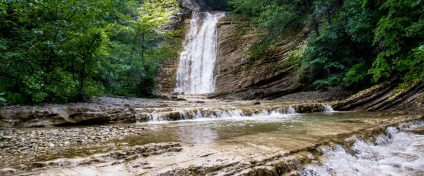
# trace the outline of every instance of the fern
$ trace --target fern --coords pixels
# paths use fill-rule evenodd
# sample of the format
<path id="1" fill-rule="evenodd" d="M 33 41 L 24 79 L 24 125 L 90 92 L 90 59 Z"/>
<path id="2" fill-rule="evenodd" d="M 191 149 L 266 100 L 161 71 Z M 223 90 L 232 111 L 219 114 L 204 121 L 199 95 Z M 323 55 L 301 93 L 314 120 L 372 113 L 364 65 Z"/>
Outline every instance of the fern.
<path id="1" fill-rule="evenodd" d="M 6 99 L 4 97 L 5 93 L 0 93 L 0 102 L 6 102 Z"/>

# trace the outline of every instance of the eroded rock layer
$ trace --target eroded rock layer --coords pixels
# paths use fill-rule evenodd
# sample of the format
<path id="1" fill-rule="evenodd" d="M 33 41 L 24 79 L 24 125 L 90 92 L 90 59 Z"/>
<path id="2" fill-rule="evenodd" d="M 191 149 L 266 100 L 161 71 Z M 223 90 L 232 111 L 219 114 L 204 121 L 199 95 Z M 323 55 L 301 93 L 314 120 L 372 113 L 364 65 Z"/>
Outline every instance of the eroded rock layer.
<path id="1" fill-rule="evenodd" d="M 338 110 L 360 110 L 365 111 L 398 110 L 406 110 L 418 112 L 424 112 L 424 86 L 420 83 L 412 84 L 403 89 L 398 88 L 399 81 L 395 79 L 388 81 L 382 83 L 360 92 L 344 100 L 335 102 L 333 103 L 333 107 Z"/>
<path id="2" fill-rule="evenodd" d="M 309 103 L 303 104 L 287 103 L 275 101 L 238 101 L 230 102 L 214 100 L 198 99 L 179 101 L 171 100 L 155 99 L 151 100 L 147 99 L 119 99 L 115 98 L 101 97 L 97 101 L 90 103 L 79 103 L 63 105 L 23 106 L 13 106 L 0 108 L 0 127 L 37 127 L 60 126 L 90 125 L 131 123 L 153 121 L 169 121 L 184 120 L 204 118 L 209 119 L 231 117 L 242 117 L 265 116 L 273 114 L 282 114 L 301 113 L 320 112 L 325 111 L 325 105 L 320 103 Z"/>
<path id="3" fill-rule="evenodd" d="M 255 60 L 248 53 L 248 49 L 254 42 L 258 40 L 258 33 L 249 27 L 240 28 L 241 21 L 230 21 L 228 18 L 220 22 L 219 37 L 218 68 L 219 68 L 218 75 L 216 79 L 216 92 L 210 96 L 214 98 L 241 99 L 270 99 L 279 97 L 295 91 L 299 89 L 298 76 L 292 73 L 294 67 L 290 66 L 282 66 L 286 59 L 285 53 L 294 48 L 293 43 L 283 43 L 278 48 L 278 52 L 271 56 Z M 241 30 L 245 30 L 245 33 L 237 33 Z"/>
<path id="4" fill-rule="evenodd" d="M 287 119 L 280 119 L 280 123 L 272 121 L 280 126 L 286 126 L 287 128 L 264 131 L 258 131 L 226 137 L 228 130 L 236 131 L 246 129 L 254 130 L 254 126 L 266 125 L 269 129 L 273 126 L 268 123 L 259 122 L 255 123 L 238 121 L 237 123 L 224 122 L 220 123 L 178 123 L 163 125 L 140 124 L 133 126 L 112 127 L 97 127 L 104 130 L 123 131 L 122 139 L 110 140 L 97 140 L 93 143 L 72 142 L 78 137 L 69 136 L 65 131 L 59 132 L 59 129 L 28 129 L 27 131 L 18 133 L 13 130 L 0 130 L 0 132 L 14 133 L 19 139 L 26 135 L 33 135 L 37 137 L 48 137 L 69 138 L 70 143 L 63 147 L 68 150 L 55 150 L 56 146 L 51 144 L 43 149 L 26 149 L 16 153 L 12 152 L 0 151 L 2 159 L 8 158 L 10 162 L 0 168 L 0 175 L 98 175 L 109 173 L 116 175 L 286 175 L 298 175 L 304 166 L 318 159 L 322 154 L 322 148 L 340 145 L 348 150 L 357 140 L 365 140 L 371 143 L 381 140 L 380 134 L 389 134 L 386 127 L 392 127 L 402 130 L 417 123 L 422 125 L 423 115 L 394 115 L 381 113 L 359 114 L 339 113 L 336 118 L 307 116 L 303 118 L 294 116 Z M 31 152 L 40 153 L 47 153 L 41 158 L 34 158 Z M 408 133 L 422 134 L 422 127 Z M 7 151 L 17 151 L 15 146 L 6 146 Z M 4 139 L 0 144 L 5 144 L 13 139 Z M 86 151 L 94 151 L 94 153 L 81 153 L 81 148 Z M 215 136 L 211 134 L 208 130 L 217 130 Z M 161 142 L 149 144 L 150 140 Z M 18 157 L 24 155 L 25 162 Z M 197 133 L 195 129 L 202 130 L 202 133 Z M 30 143 L 36 144 L 41 141 L 34 141 Z M 18 145 L 21 140 L 14 140 Z M 291 128 L 290 124 L 295 125 L 295 128 Z M 304 122 L 292 123 L 299 120 Z M 169 142 L 168 140 L 175 141 L 181 142 Z M 87 148 L 83 148 L 87 145 L 91 146 Z M 175 135 L 180 137 L 174 139 Z"/>

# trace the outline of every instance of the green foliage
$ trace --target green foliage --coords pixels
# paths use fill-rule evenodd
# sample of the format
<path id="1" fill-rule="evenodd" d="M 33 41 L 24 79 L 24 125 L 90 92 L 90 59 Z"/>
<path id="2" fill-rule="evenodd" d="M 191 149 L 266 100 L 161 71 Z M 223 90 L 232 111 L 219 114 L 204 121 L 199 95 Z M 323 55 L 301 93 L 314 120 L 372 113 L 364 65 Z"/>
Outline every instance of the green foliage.
<path id="1" fill-rule="evenodd" d="M 320 36 L 310 42 L 305 54 L 305 62 L 307 63 L 310 74 L 312 79 L 308 81 L 313 82 L 313 86 L 317 88 L 333 86 L 339 85 L 344 75 L 348 72 L 350 64 L 354 64 L 355 61 L 353 48 L 355 47 L 353 41 L 350 45 L 344 44 L 351 40 L 344 31 L 344 30 L 341 26 L 333 24 L 333 25 L 328 27 Z"/>
<path id="2" fill-rule="evenodd" d="M 406 82 L 410 81 L 415 82 L 420 82 L 418 81 L 424 82 L 424 45 L 422 45 L 418 47 L 413 49 L 412 50 L 405 59 L 401 60 L 398 62 L 397 69 L 402 72 L 406 72 L 404 77 L 404 81 Z"/>
<path id="3" fill-rule="evenodd" d="M 302 63 L 302 59 L 304 58 L 306 47 L 306 45 L 301 45 L 297 48 L 287 52 L 284 56 L 288 58 L 279 66 L 284 69 L 285 68 L 294 67 L 293 71 L 294 70 L 297 71 L 301 70 Z"/>
<path id="4" fill-rule="evenodd" d="M 266 35 L 262 35 L 263 40 L 253 44 L 249 52 L 254 59 L 267 57 L 272 52 L 271 48 L 282 41 L 287 39 L 287 37 L 297 34 L 302 27 L 307 16 L 306 12 L 310 10 L 312 4 L 308 4 L 309 1 L 302 0 L 288 1 L 272 0 L 268 1 L 258 0 L 230 0 L 229 3 L 237 14 L 250 18 L 252 23 L 262 30 L 260 33 L 266 33 Z"/>
<path id="5" fill-rule="evenodd" d="M 252 22 L 263 31 L 262 35 L 263 40 L 253 45 L 250 50 L 252 55 L 257 59 L 269 57 L 265 53 L 270 53 L 274 45 L 294 34 L 300 34 L 303 29 L 309 40 L 302 59 L 303 65 L 303 71 L 302 80 L 304 85 L 308 85 L 312 88 L 319 88 L 333 86 L 346 86 L 357 90 L 391 77 L 401 77 L 407 83 L 420 81 L 424 82 L 423 44 L 424 30 L 424 15 L 424 2 L 412 0 L 347 0 L 343 1 L 331 0 L 306 0 L 284 1 L 277 0 L 265 1 L 247 0 L 249 1 L 231 0 L 230 4 L 234 6 L 235 12 L 241 15 L 250 17 Z"/>
<path id="6" fill-rule="evenodd" d="M 258 16 L 262 11 L 266 9 L 266 6 L 270 4 L 270 1 L 256 0 L 230 0 L 229 3 L 233 8 L 234 10 L 234 12 L 241 14 L 245 16 Z"/>
<path id="7" fill-rule="evenodd" d="M 343 80 L 345 83 L 350 84 L 354 84 L 361 83 L 365 80 L 367 76 L 367 72 L 369 68 L 368 69 L 367 65 L 363 62 L 360 63 L 355 65 L 350 68 L 350 69 L 346 74 Z"/>
<path id="8" fill-rule="evenodd" d="M 373 64 L 373 68 L 369 71 L 373 76 L 373 80 L 377 81 L 383 78 L 388 78 L 391 74 L 395 74 L 398 72 L 409 72 L 404 66 L 412 66 L 412 72 L 419 71 L 414 68 L 417 67 L 422 67 L 422 58 L 416 57 L 414 56 L 419 49 L 418 49 L 422 44 L 424 37 L 423 27 L 424 25 L 423 17 L 424 9 L 424 2 L 420 1 L 406 0 L 401 1 L 389 0 L 381 1 L 372 2 L 366 1 L 366 7 L 370 6 L 369 4 L 373 3 L 378 4 L 381 16 L 374 30 L 374 44 L 381 50 L 378 54 Z M 408 76 L 411 76 L 416 73 L 407 73 Z M 416 78 L 416 79 L 420 79 L 418 74 Z M 407 62 L 412 62 L 412 64 L 408 64 Z"/>
<path id="9" fill-rule="evenodd" d="M 12 103 L 62 102 L 81 100 L 104 93 L 132 95 L 148 95 L 154 89 L 155 83 L 154 79 L 161 59 L 169 57 L 172 49 L 168 45 L 168 34 L 157 30 L 165 24 L 169 16 L 179 10 L 176 0 L 162 0 L 153 2 L 147 1 L 142 4 L 138 1 L 130 0 L 119 1 L 111 0 L 94 1 L 84 0 L 68 0 L 62 1 L 47 0 L 43 1 L 0 1 L 0 20 L 2 24 L 0 28 L 0 81 L 5 84 L 0 86 L 0 92 L 6 92 L 7 100 Z"/>
<path id="10" fill-rule="evenodd" d="M 5 93 L 0 93 L 0 102 L 6 102 L 6 99 L 4 97 Z"/>

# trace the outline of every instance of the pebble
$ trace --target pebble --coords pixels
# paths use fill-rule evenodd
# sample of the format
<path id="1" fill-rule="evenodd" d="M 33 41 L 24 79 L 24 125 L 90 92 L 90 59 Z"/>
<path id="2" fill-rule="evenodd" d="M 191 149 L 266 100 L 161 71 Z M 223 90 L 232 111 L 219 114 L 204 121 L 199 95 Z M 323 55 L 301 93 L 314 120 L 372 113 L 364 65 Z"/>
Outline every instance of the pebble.
<path id="1" fill-rule="evenodd" d="M 3 167 L 19 168 L 29 162 L 34 162 L 39 161 L 40 157 L 44 159 L 53 159 L 56 157 L 60 157 L 67 152 L 71 152 L 80 153 L 77 155 L 85 155 L 87 151 L 98 152 L 105 150 L 106 146 L 108 149 L 118 147 L 115 142 L 110 141 L 116 139 L 124 139 L 126 135 L 131 135 L 140 134 L 140 127 L 106 126 L 100 126 L 98 127 L 70 128 L 46 128 L 22 129 L 0 129 L 0 163 L 6 163 Z M 101 145 L 105 147 L 98 147 Z"/>
<path id="2" fill-rule="evenodd" d="M 1 172 L 7 173 L 6 172 L 10 173 L 14 173 L 16 170 L 12 168 L 2 168 L 4 169 L 0 169 L 0 173 Z"/>
<path id="3" fill-rule="evenodd" d="M 4 135 L 6 136 L 2 136 L 2 138 L 7 139 L 12 139 L 16 138 L 16 136 L 12 136 Z"/>

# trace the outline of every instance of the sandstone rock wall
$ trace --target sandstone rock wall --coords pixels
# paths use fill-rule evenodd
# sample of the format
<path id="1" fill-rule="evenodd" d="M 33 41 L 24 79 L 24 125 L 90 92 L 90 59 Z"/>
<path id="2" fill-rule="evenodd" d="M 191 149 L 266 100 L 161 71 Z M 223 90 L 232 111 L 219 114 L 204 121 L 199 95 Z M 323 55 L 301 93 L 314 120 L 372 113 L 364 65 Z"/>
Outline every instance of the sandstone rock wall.
<path id="1" fill-rule="evenodd" d="M 424 112 L 424 85 L 420 83 L 412 84 L 402 90 L 397 89 L 400 80 L 392 79 L 362 91 L 344 100 L 333 103 L 333 108 L 337 110 L 345 111 L 349 110 L 368 111 L 376 111 L 389 110 L 393 111 L 398 110 L 407 110 L 411 112 Z"/>
<path id="2" fill-rule="evenodd" d="M 252 29 L 242 29 L 247 31 L 243 34 L 237 34 L 236 31 L 239 30 L 237 26 L 244 22 L 240 21 L 232 21 L 225 17 L 219 24 L 218 45 L 217 67 L 216 88 L 216 92 L 210 95 L 211 98 L 244 99 L 273 99 L 293 92 L 299 90 L 300 86 L 298 82 L 298 75 L 294 73 L 292 67 L 280 67 L 286 60 L 284 54 L 295 47 L 290 43 L 283 43 L 272 57 L 263 58 L 256 60 L 252 59 L 248 54 L 248 50 L 252 43 L 258 40 L 258 34 Z M 163 67 L 158 77 L 159 85 L 158 89 L 160 93 L 173 93 L 176 82 L 176 73 L 178 68 L 179 58 L 169 58 L 164 62 Z M 189 25 L 189 19 L 183 21 L 183 26 Z"/>
<path id="3" fill-rule="evenodd" d="M 254 42 L 258 40 L 258 36 L 253 29 L 247 29 L 246 33 L 241 35 L 236 33 L 238 24 L 243 23 L 239 21 L 229 21 L 228 18 L 220 22 L 219 36 L 218 67 L 218 75 L 216 79 L 216 92 L 209 97 L 216 98 L 243 99 L 258 99 L 268 98 L 270 99 L 279 97 L 297 90 L 300 86 L 297 75 L 292 72 L 294 67 L 281 67 L 282 64 L 286 59 L 283 54 L 295 47 L 290 43 L 283 43 L 278 49 L 274 56 L 255 60 L 250 57 L 248 53 L 248 49 Z"/>
<path id="4" fill-rule="evenodd" d="M 179 63 L 179 54 L 173 57 L 167 58 L 161 63 L 162 65 L 158 75 L 156 79 L 158 83 L 157 88 L 157 93 L 173 93 L 176 83 L 176 79 L 177 71 Z M 180 30 L 185 28 L 185 27 L 190 25 L 189 17 L 191 14 L 191 10 L 187 8 L 183 8 L 177 15 L 173 16 L 172 22 L 167 27 L 167 29 L 172 30 Z M 181 32 L 179 36 L 175 36 L 176 38 L 173 48 L 176 50 L 181 50 L 182 46 L 182 41 L 185 37 L 185 32 Z"/>
<path id="5" fill-rule="evenodd" d="M 176 83 L 176 78 L 179 61 L 179 58 L 177 57 L 173 58 L 169 58 L 165 60 L 162 64 L 162 67 L 158 75 L 157 81 L 158 79 L 158 84 L 157 89 L 158 93 L 173 93 Z"/>

